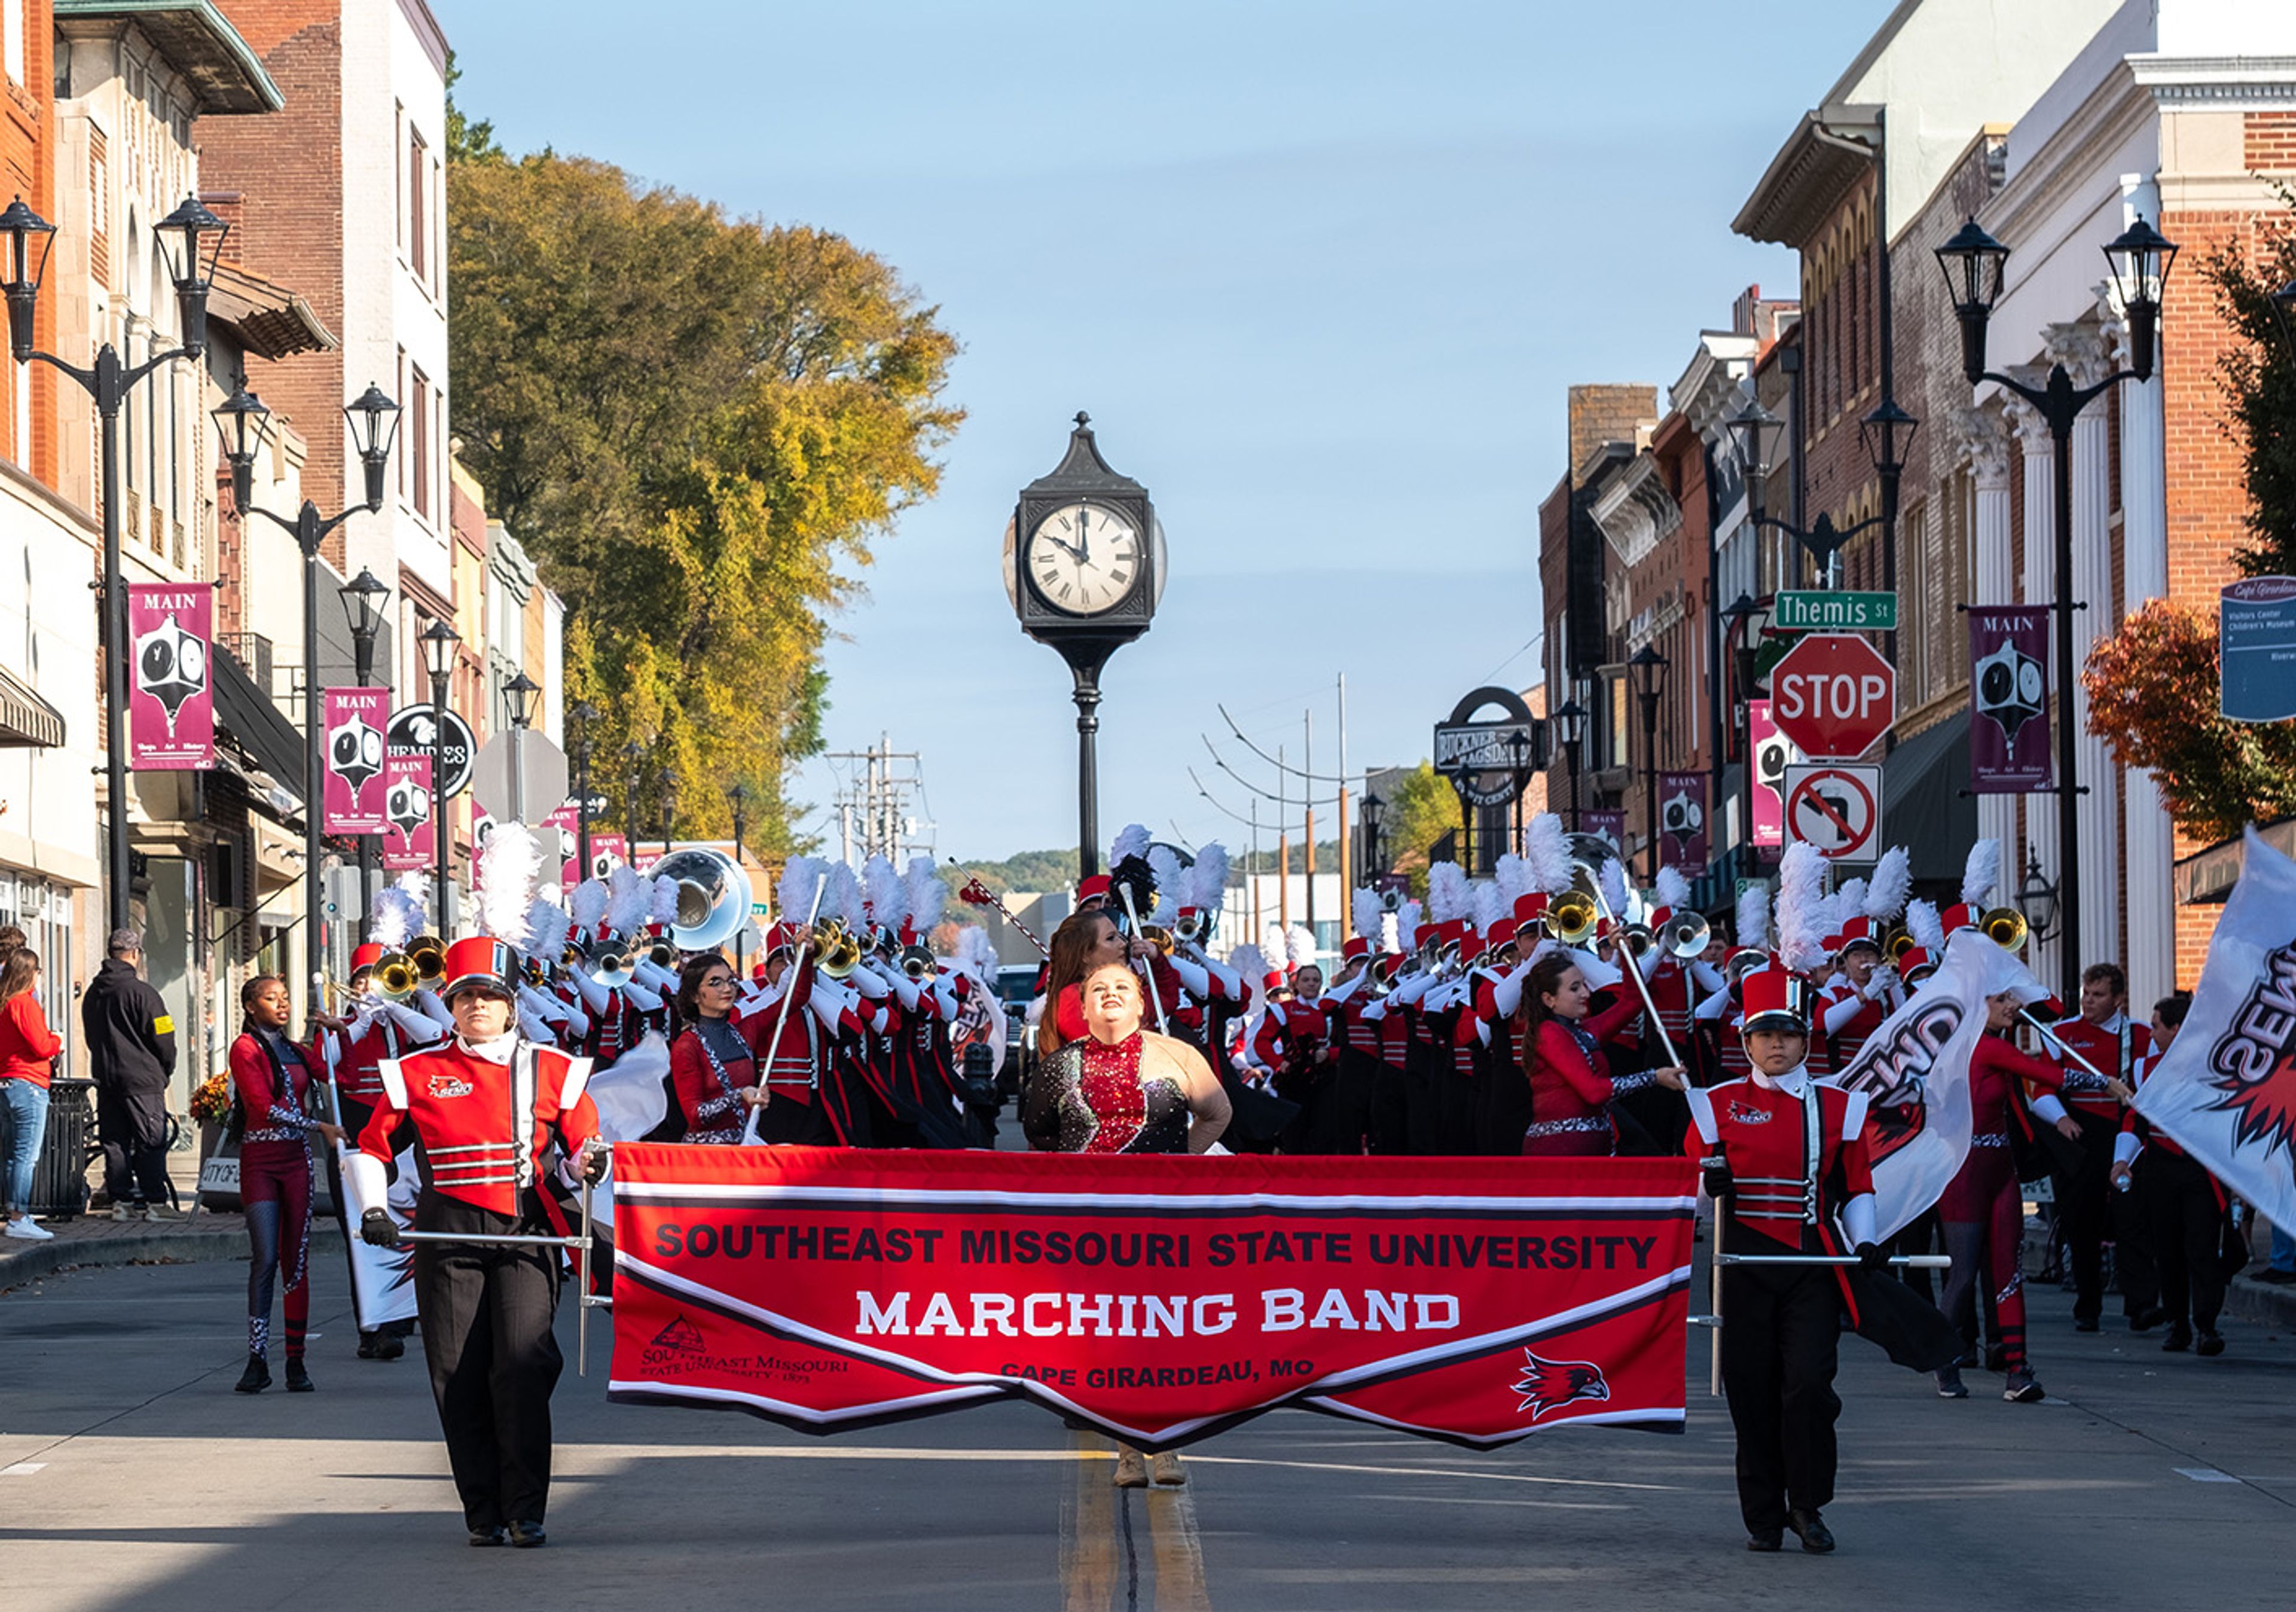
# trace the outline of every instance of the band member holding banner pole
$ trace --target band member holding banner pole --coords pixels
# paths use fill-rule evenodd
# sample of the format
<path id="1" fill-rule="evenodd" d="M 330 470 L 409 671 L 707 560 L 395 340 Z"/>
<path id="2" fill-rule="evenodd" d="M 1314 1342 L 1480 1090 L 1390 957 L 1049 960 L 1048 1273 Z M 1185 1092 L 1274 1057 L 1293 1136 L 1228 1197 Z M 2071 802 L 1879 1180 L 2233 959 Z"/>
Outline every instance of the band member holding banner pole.
<path id="1" fill-rule="evenodd" d="M 1834 1429 L 1841 1404 L 1833 1389 L 1841 1314 L 1847 1299 L 1854 1321 L 1857 1306 L 1839 1261 L 1878 1268 L 1888 1261 L 1876 1240 L 1872 1172 L 1864 1133 L 1866 1098 L 1813 1081 L 1804 1065 L 1809 1043 L 1804 983 L 1775 961 L 1743 976 L 1744 1042 L 1755 1072 L 1748 1078 L 1688 1093 L 1693 1125 L 1685 1150 L 1703 1166 L 1703 1184 L 1717 1204 L 1716 1247 L 1730 1248 L 1721 1280 L 1721 1375 L 1737 1437 L 1736 1480 L 1750 1551 L 1775 1551 L 1790 1526 L 1808 1552 L 1831 1551 L 1835 1542 L 1819 1513 L 1833 1499 L 1837 1461 Z"/>
<path id="2" fill-rule="evenodd" d="M 585 1092 L 591 1063 L 523 1039 L 513 1018 L 521 965 L 505 940 L 475 934 L 447 948 L 445 999 L 456 1027 L 447 1043 L 381 1064 L 383 1092 L 347 1171 L 364 1238 L 381 1245 L 399 1240 L 382 1203 L 387 1169 L 401 1125 L 413 1125 L 424 1180 L 415 1213 L 414 1277 L 424 1353 L 472 1545 L 543 1545 L 551 1463 L 550 1397 L 563 1364 L 552 1332 L 567 1238 L 552 1234 L 540 1187 L 560 1149 L 593 1179 L 606 1163 L 594 1107 Z"/>

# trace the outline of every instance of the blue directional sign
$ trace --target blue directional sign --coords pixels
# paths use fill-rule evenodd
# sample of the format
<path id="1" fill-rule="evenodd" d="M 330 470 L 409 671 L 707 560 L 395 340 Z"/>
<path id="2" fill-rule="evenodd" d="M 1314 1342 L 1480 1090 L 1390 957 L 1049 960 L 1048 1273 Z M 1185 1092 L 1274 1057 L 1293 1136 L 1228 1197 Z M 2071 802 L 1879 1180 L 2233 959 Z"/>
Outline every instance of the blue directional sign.
<path id="1" fill-rule="evenodd" d="M 2220 710 L 2228 720 L 2269 722 L 2296 718 L 2296 577 L 2252 577 L 2224 587 L 2220 593 Z"/>

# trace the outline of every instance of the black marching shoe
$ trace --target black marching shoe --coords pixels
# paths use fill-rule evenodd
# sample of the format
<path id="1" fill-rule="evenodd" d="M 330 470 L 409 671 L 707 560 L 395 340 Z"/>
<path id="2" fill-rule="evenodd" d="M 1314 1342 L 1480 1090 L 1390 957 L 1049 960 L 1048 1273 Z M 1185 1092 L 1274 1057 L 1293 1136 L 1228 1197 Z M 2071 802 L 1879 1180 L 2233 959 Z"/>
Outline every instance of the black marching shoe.
<path id="1" fill-rule="evenodd" d="M 1809 1553 L 1827 1553 L 1835 1550 L 1835 1541 L 1817 1510 L 1789 1510 L 1789 1526 L 1800 1538 L 1803 1551 Z"/>
<path id="2" fill-rule="evenodd" d="M 2150 1331 L 2169 1319 L 2166 1308 L 2155 1304 L 2129 1317 L 2128 1329 L 2132 1334 L 2141 1334 Z"/>
<path id="3" fill-rule="evenodd" d="M 2009 1372 L 2005 1384 L 2004 1399 L 2011 1403 L 2038 1403 L 2046 1397 L 2046 1393 L 2029 1366 L 2021 1364 Z"/>
<path id="4" fill-rule="evenodd" d="M 245 1369 L 234 1387 L 234 1392 L 251 1395 L 260 1393 L 271 1385 L 271 1377 L 264 1356 L 250 1354 Z"/>
<path id="5" fill-rule="evenodd" d="M 2212 1329 L 2204 1329 L 2198 1330 L 2194 1352 L 2202 1357 L 2213 1357 L 2222 1354 L 2226 1346 L 2220 1334 Z"/>
<path id="6" fill-rule="evenodd" d="M 2098 1333 L 2101 1330 L 2101 1323 L 2098 1318 L 2092 1316 L 2087 1317 L 2076 1317 L 2074 1323 L 2074 1331 L 2080 1333 Z"/>
<path id="7" fill-rule="evenodd" d="M 2191 1348 L 2194 1338 L 2192 1329 L 2186 1322 L 2180 1320 L 2172 1323 L 2161 1346 L 2163 1352 L 2181 1353 Z"/>
<path id="8" fill-rule="evenodd" d="M 1938 1396 L 1946 1399 L 1964 1399 L 1968 1397 L 1968 1390 L 1962 1379 L 1960 1368 L 1957 1364 L 1933 1373 Z"/>
<path id="9" fill-rule="evenodd" d="M 291 1357 L 285 1363 L 285 1383 L 290 1393 L 309 1393 L 315 1391 L 316 1385 L 307 1372 L 302 1359 Z"/>
<path id="10" fill-rule="evenodd" d="M 1766 1529 L 1751 1532 L 1745 1547 L 1750 1552 L 1766 1553 L 1777 1552 L 1782 1549 L 1783 1529 Z"/>
<path id="11" fill-rule="evenodd" d="M 360 1334 L 356 1357 L 364 1360 L 379 1358 L 379 1335 L 372 1332 L 364 1332 Z"/>
<path id="12" fill-rule="evenodd" d="M 468 1533 L 468 1544 L 474 1548 L 488 1548 L 503 1546 L 508 1542 L 505 1529 L 499 1526 L 488 1527 L 472 1527 Z"/>
<path id="13" fill-rule="evenodd" d="M 400 1359 L 406 1354 L 406 1343 L 402 1337 L 394 1333 L 381 1333 L 376 1335 L 373 1358 L 387 1362 Z"/>
<path id="14" fill-rule="evenodd" d="M 541 1522 L 513 1522 L 509 1525 L 510 1543 L 515 1548 L 537 1548 L 547 1544 L 547 1534 Z"/>

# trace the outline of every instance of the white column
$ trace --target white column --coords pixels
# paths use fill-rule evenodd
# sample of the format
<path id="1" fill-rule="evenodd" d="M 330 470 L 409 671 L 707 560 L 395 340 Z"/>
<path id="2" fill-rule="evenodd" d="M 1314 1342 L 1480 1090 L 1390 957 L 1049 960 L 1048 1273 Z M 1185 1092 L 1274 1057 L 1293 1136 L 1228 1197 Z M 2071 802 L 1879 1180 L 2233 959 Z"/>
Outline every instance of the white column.
<path id="1" fill-rule="evenodd" d="M 2175 908 L 2172 886 L 2173 825 L 2152 773 L 2132 768 L 2126 774 L 2125 840 L 2128 886 L 2128 939 L 2125 964 L 2130 981 L 2132 1008 L 2149 1004 L 2175 987 Z M 2120 389 L 2123 578 L 2120 614 L 2130 613 L 2168 593 L 2168 553 L 2165 506 L 2165 438 L 2162 385 L 2157 377 L 2145 383 L 2123 382 Z M 2125 349 L 2116 355 L 2116 363 L 2126 364 Z"/>
<path id="2" fill-rule="evenodd" d="M 2020 599 L 2027 604 L 2046 604 L 2053 597 L 2054 445 L 2046 425 L 2030 408 L 2013 400 L 2007 415 L 2023 450 L 2022 522 L 2024 552 Z M 2049 795 L 2024 796 L 2027 847 L 2046 879 L 2062 883 L 2066 874 L 2059 853 L 2055 797 Z M 2060 978 L 2060 936 L 2033 946 L 2030 967 L 2045 984 Z M 2004 842 L 2003 888 L 1994 898 L 2004 903 L 2012 896 L 2022 877 L 2023 864 L 2013 843 Z M 2052 686 L 2057 678 L 2054 653 L 2048 657 Z"/>
<path id="3" fill-rule="evenodd" d="M 2011 495 L 2007 428 L 1999 411 L 1988 406 L 1961 410 L 1954 423 L 1957 443 L 1969 471 L 1973 487 L 1972 518 L 1972 603 L 1989 605 L 2011 603 L 2017 598 L 2011 561 Z M 2014 798 L 1998 794 L 1978 797 L 1979 837 L 1993 839 L 2013 849 Z M 1966 622 L 1958 624 L 1956 630 L 1966 633 Z"/>

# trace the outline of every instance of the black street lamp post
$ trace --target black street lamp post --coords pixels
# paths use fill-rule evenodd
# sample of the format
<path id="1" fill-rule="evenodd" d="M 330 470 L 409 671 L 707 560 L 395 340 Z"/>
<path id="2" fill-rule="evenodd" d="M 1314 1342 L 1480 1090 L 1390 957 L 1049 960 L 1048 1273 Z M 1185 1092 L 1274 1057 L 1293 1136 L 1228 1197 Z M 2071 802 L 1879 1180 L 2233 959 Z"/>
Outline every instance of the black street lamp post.
<path id="1" fill-rule="evenodd" d="M 633 868 L 639 840 L 638 794 L 640 784 L 640 768 L 646 756 L 643 747 L 633 739 L 624 746 L 621 755 L 624 769 L 624 822 L 627 855 Z"/>
<path id="2" fill-rule="evenodd" d="M 35 348 L 37 301 L 53 241 L 54 227 L 32 211 L 19 195 L 0 215 L 0 238 L 5 241 L 4 282 L 12 357 L 18 363 L 42 362 L 70 377 L 89 395 L 98 412 L 102 544 L 100 639 L 103 664 L 106 735 L 108 928 L 129 928 L 132 878 L 127 780 L 128 678 L 127 610 L 120 551 L 119 418 L 126 399 L 138 384 L 178 356 L 198 361 L 206 351 L 207 302 L 226 224 L 191 196 L 152 229 L 171 267 L 183 331 L 181 346 L 129 366 L 108 340 L 100 346 L 91 367 L 83 368 Z M 179 248 L 163 244 L 180 238 Z"/>
<path id="3" fill-rule="evenodd" d="M 1972 388 L 1989 380 L 2030 405 L 2048 427 L 2054 447 L 2055 577 L 2052 609 L 2055 618 L 2057 780 L 2050 789 L 2030 791 L 2056 793 L 2060 852 L 2058 885 L 2061 912 L 2062 1000 L 2078 1001 L 2081 966 L 2078 796 L 2087 790 L 2076 781 L 2076 667 L 2072 613 L 2081 606 L 2071 599 L 2073 553 L 2072 429 L 2086 405 L 2124 380 L 2149 381 L 2152 375 L 2161 290 L 2178 249 L 2140 217 L 2103 250 L 2127 321 L 2129 368 L 2112 372 L 2087 387 L 2076 387 L 2062 363 L 2054 364 L 2043 386 L 2032 387 L 1987 368 L 1987 329 L 2001 292 L 2008 250 L 1970 218 L 1953 237 L 1935 250 L 1959 322 L 1964 376 Z"/>
<path id="4" fill-rule="evenodd" d="M 450 833 L 447 811 L 445 751 L 451 677 L 461 641 L 458 634 L 444 618 L 435 619 L 419 638 L 430 685 L 433 738 L 430 810 L 436 860 L 435 890 L 437 937 L 443 942 L 452 939 L 450 925 Z"/>
<path id="5" fill-rule="evenodd" d="M 1575 833 L 1580 831 L 1579 770 L 1581 745 L 1588 713 L 1580 706 L 1575 693 L 1554 715 L 1557 741 L 1564 752 L 1569 780 L 1571 830 Z"/>
<path id="6" fill-rule="evenodd" d="M 398 430 L 399 406 L 373 385 L 342 410 L 365 471 L 365 501 L 324 518 L 314 502 L 305 499 L 293 520 L 253 504 L 253 472 L 271 423 L 270 411 L 247 389 L 242 379 L 230 397 L 212 411 L 231 471 L 234 500 L 243 521 L 258 514 L 294 537 L 303 560 L 304 705 L 307 792 L 305 814 L 307 961 L 314 991 L 324 978 L 324 937 L 320 925 L 324 874 L 320 863 L 324 758 L 318 663 L 318 604 L 323 541 L 357 512 L 379 512 L 384 502 L 387 465 Z M 380 591 L 381 585 L 369 575 L 365 579 Z"/>
<path id="7" fill-rule="evenodd" d="M 535 703 L 542 689 L 521 668 L 503 689 L 511 748 L 508 773 L 510 816 L 513 821 L 525 825 L 529 817 L 529 804 L 524 798 L 524 771 L 521 754 L 522 741 L 530 726 Z"/>
<path id="8" fill-rule="evenodd" d="M 1657 732 L 1659 706 L 1668 660 L 1646 642 L 1627 663 L 1631 669 L 1641 708 L 1644 741 L 1645 842 L 1650 860 L 1649 871 L 1654 883 L 1660 862 L 1657 826 Z"/>
<path id="9" fill-rule="evenodd" d="M 340 588 L 353 638 L 356 681 L 362 688 L 371 683 L 375 647 L 382 618 L 382 601 L 389 597 L 390 588 L 364 567 L 357 577 Z M 357 919 L 363 940 L 372 896 L 376 850 L 373 836 L 358 836 L 358 864 L 360 875 L 360 903 Z"/>
<path id="10" fill-rule="evenodd" d="M 1754 863 L 1753 806 L 1757 768 L 1748 703 L 1758 697 L 1759 635 L 1760 621 L 1767 616 L 1767 607 L 1742 593 L 1718 614 L 1730 621 L 1729 634 L 1737 641 L 1731 648 L 1734 702 L 1732 714 L 1734 729 L 1744 735 L 1741 758 L 1742 777 L 1740 835 L 1737 843 L 1740 871 L 1748 872 Z M 1718 784 L 1717 803 L 1721 799 Z"/>
<path id="11" fill-rule="evenodd" d="M 663 855 L 666 858 L 671 853 L 674 832 L 674 818 L 678 801 L 676 773 L 672 768 L 665 766 L 659 773 L 657 781 L 660 798 Z"/>
<path id="12" fill-rule="evenodd" d="M 573 786 L 577 806 L 577 853 L 583 880 L 591 877 L 590 804 L 589 773 L 591 756 L 590 728 L 601 714 L 594 706 L 586 701 L 579 703 L 570 714 L 575 727 L 570 751 Z"/>

